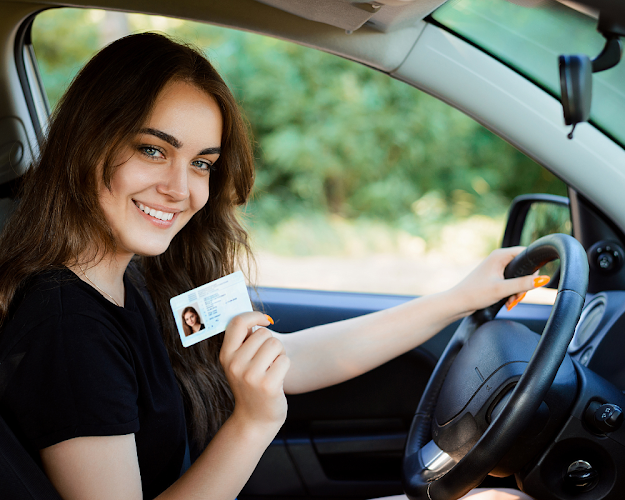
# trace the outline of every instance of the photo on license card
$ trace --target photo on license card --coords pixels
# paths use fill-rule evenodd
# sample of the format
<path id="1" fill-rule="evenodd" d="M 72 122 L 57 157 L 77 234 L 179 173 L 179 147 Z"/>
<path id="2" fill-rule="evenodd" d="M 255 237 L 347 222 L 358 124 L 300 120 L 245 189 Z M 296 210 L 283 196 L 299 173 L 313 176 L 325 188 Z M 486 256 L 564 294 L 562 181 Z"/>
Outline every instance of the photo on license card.
<path id="1" fill-rule="evenodd" d="M 241 270 L 174 297 L 170 299 L 170 303 L 182 344 L 187 347 L 224 331 L 230 320 L 236 315 L 253 310 L 243 275 Z"/>

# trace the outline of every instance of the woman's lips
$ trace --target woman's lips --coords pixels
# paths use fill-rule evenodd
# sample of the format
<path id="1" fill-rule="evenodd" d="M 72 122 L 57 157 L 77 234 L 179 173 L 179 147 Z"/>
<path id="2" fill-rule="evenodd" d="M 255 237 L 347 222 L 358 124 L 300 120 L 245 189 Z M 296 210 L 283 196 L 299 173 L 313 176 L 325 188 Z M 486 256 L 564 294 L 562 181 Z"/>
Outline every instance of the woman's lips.
<path id="1" fill-rule="evenodd" d="M 167 221 L 172 220 L 175 215 L 175 212 L 169 212 L 157 210 L 134 200 L 133 200 L 135 204 L 141 211 L 150 216 L 158 219 L 163 221 Z"/>
<path id="2" fill-rule="evenodd" d="M 173 212 L 155 209 L 133 199 L 134 204 L 143 216 L 153 223 L 160 227 L 167 228 L 172 225 L 174 220 L 181 211 L 177 211 Z"/>

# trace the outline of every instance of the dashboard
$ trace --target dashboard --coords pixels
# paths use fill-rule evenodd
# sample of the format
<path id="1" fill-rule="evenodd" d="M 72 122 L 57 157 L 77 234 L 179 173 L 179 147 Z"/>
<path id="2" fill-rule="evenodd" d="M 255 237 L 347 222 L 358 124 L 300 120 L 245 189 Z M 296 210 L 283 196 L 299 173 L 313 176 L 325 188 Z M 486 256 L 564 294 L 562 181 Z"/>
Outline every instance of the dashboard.
<path id="1" fill-rule="evenodd" d="M 580 364 L 587 367 L 613 384 L 621 390 L 625 390 L 625 365 L 623 355 L 625 351 L 625 291 L 604 291 L 588 297 L 573 338 L 568 349 L 569 355 Z"/>
<path id="2" fill-rule="evenodd" d="M 576 368 L 577 394 L 568 417 L 550 444 L 537 460 L 525 467 L 516 477 L 522 482 L 525 492 L 533 496 L 550 500 L 577 499 L 622 498 L 625 490 L 625 479 L 619 471 L 625 470 L 625 427 L 623 423 L 623 410 L 625 406 L 625 364 L 623 358 L 625 343 L 625 291 L 604 291 L 588 296 L 573 337 L 567 351 Z"/>

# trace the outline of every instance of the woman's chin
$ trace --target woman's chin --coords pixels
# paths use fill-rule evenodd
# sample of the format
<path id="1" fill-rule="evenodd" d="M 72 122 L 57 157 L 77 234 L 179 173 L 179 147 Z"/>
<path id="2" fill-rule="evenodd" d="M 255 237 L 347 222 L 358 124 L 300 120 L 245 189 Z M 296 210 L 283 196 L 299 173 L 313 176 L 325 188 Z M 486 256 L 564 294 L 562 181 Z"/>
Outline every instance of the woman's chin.
<path id="1" fill-rule="evenodd" d="M 159 243 L 150 245 L 142 245 L 134 250 L 134 254 L 139 256 L 146 257 L 154 257 L 163 254 L 167 250 L 169 246 L 169 241 L 167 244 L 163 244 Z"/>

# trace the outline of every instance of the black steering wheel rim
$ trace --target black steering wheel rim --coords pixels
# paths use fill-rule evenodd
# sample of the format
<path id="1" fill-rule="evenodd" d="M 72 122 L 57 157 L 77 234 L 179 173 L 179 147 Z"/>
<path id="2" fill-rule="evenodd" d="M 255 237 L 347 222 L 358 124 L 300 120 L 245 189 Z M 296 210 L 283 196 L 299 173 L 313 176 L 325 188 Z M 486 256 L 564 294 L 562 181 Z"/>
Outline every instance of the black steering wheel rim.
<path id="1" fill-rule="evenodd" d="M 405 450 L 402 469 L 402 479 L 404 490 L 411 500 L 449 500 L 459 498 L 478 485 L 498 463 L 540 405 L 551 385 L 566 353 L 584 304 L 588 280 L 588 262 L 585 250 L 579 242 L 570 236 L 562 234 L 553 234 L 541 238 L 528 247 L 507 266 L 504 275 L 507 279 L 531 274 L 556 258 L 560 258 L 560 278 L 557 297 L 550 316 L 537 347 L 524 373 L 518 382 L 503 410 L 469 452 L 450 470 L 440 477 L 432 476 L 424 467 L 419 456 L 419 451 L 431 438 L 431 424 L 438 396 L 446 376 L 458 353 L 476 329 L 484 323 L 494 318 L 506 299 L 464 319 L 449 343 L 434 370 L 413 419 Z"/>

